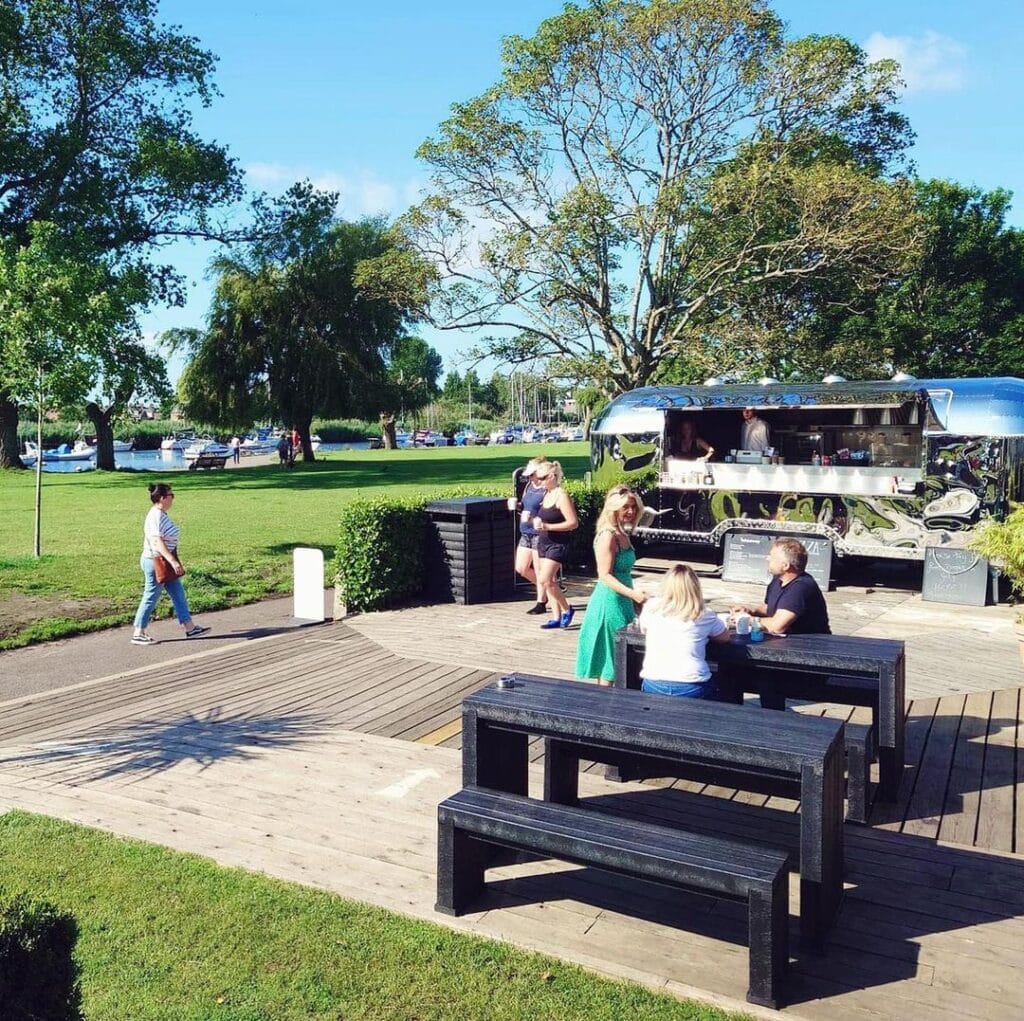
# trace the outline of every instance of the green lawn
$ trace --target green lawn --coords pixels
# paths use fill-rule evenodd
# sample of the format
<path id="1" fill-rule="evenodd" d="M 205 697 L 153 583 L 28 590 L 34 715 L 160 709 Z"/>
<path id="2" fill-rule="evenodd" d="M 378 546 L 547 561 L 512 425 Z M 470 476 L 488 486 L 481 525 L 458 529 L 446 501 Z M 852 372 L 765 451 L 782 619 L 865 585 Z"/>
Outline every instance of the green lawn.
<path id="1" fill-rule="evenodd" d="M 172 481 L 178 496 L 172 513 L 182 528 L 182 558 L 188 570 L 186 586 L 193 611 L 241 604 L 291 590 L 291 550 L 296 546 L 316 546 L 333 556 L 339 506 L 352 498 L 437 491 L 457 486 L 509 485 L 512 472 L 539 448 L 472 447 L 413 450 L 343 452 L 289 472 L 272 465 L 221 472 L 43 474 L 43 558 L 32 558 L 34 475 L 30 472 L 0 472 L 0 649 L 125 622 L 133 615 L 142 588 L 138 562 L 143 518 L 150 505 L 145 485 L 154 481 Z M 547 455 L 559 458 L 569 478 L 580 478 L 588 466 L 587 445 L 575 443 L 546 448 Z"/>
<path id="2" fill-rule="evenodd" d="M 633 985 L 600 979 L 577 967 L 265 877 L 216 866 L 209 861 L 43 817 L 13 811 L 0 817 L 0 885 L 10 893 L 28 892 L 73 915 L 79 929 L 75 955 L 86 1021 L 255 1021 L 391 1019 L 488 1019 L 557 1019 L 561 1021 L 723 1019 L 731 1016 L 715 1009 L 662 996 Z"/>

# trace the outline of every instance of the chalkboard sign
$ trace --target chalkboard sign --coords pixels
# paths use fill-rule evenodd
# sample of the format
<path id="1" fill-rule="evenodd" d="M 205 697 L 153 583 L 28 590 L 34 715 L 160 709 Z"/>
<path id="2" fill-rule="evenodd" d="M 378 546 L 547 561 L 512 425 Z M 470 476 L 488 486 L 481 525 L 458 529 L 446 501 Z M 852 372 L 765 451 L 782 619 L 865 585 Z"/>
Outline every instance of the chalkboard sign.
<path id="1" fill-rule="evenodd" d="M 922 596 L 924 600 L 976 606 L 986 605 L 990 579 L 989 565 L 987 560 L 971 550 L 954 548 L 927 547 L 925 553 Z"/>
<path id="2" fill-rule="evenodd" d="M 722 578 L 726 581 L 738 581 L 768 584 L 771 577 L 767 569 L 767 557 L 773 541 L 778 538 L 795 538 L 803 544 L 809 554 L 806 573 L 814 577 L 823 593 L 830 588 L 833 545 L 830 540 L 808 536 L 791 536 L 748 533 L 730 533 L 726 536 Z"/>

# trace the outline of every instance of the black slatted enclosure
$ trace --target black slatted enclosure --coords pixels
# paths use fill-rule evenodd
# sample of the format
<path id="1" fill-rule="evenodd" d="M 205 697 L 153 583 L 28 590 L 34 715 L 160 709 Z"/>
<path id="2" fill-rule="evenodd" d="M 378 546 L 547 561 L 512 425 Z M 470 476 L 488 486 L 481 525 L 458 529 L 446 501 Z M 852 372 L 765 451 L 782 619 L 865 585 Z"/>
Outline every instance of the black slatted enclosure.
<path id="1" fill-rule="evenodd" d="M 511 598 L 513 594 L 516 530 L 505 499 L 488 497 L 467 497 L 435 501 L 425 507 L 429 520 L 426 556 L 426 594 L 435 600 L 471 604 Z"/>

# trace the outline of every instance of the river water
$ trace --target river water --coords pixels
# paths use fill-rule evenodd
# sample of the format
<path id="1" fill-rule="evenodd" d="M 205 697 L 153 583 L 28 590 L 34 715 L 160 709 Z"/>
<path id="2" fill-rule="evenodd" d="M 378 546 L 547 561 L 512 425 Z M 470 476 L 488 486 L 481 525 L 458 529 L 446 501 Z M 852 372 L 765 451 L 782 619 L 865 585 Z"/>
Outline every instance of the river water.
<path id="1" fill-rule="evenodd" d="M 186 470 L 189 466 L 181 451 L 158 450 L 115 452 L 115 463 L 120 468 L 159 472 Z M 71 461 L 53 462 L 43 461 L 43 472 L 70 473 L 88 471 L 95 468 L 95 459 L 87 461 Z M 318 453 L 327 453 L 345 450 L 367 450 L 370 443 L 363 441 L 344 443 L 322 443 Z M 242 465 L 249 459 L 243 454 Z"/>

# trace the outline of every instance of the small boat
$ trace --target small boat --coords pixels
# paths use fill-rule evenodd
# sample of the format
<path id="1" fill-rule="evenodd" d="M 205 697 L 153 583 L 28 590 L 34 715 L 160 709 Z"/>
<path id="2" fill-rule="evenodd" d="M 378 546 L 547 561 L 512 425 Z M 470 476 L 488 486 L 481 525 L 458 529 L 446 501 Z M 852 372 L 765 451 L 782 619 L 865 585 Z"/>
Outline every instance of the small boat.
<path id="1" fill-rule="evenodd" d="M 62 444 L 56 448 L 44 449 L 42 453 L 42 462 L 88 461 L 95 456 L 96 448 L 87 444 L 82 440 L 77 440 L 73 446 Z M 34 458 L 38 453 L 36 445 L 31 441 L 26 441 L 26 452 Z"/>
<path id="2" fill-rule="evenodd" d="M 113 448 L 114 452 L 129 452 L 134 450 L 134 440 L 123 440 L 113 439 Z"/>
<path id="3" fill-rule="evenodd" d="M 185 460 L 195 460 L 202 456 L 225 457 L 231 457 L 231 450 L 227 445 L 217 442 L 210 438 L 203 438 L 197 440 L 184 449 L 183 454 Z"/>
<path id="4" fill-rule="evenodd" d="M 281 431 L 270 427 L 262 427 L 257 429 L 256 433 L 248 435 L 242 440 L 240 448 L 241 453 L 250 454 L 271 454 L 276 453 Z"/>
<path id="5" fill-rule="evenodd" d="M 186 448 L 197 440 L 194 430 L 186 430 L 172 433 L 161 442 L 161 450 L 179 450 L 184 451 Z"/>
<path id="6" fill-rule="evenodd" d="M 314 453 L 315 453 L 319 450 L 322 443 L 321 437 L 316 434 L 311 434 L 310 438 L 311 448 Z"/>

